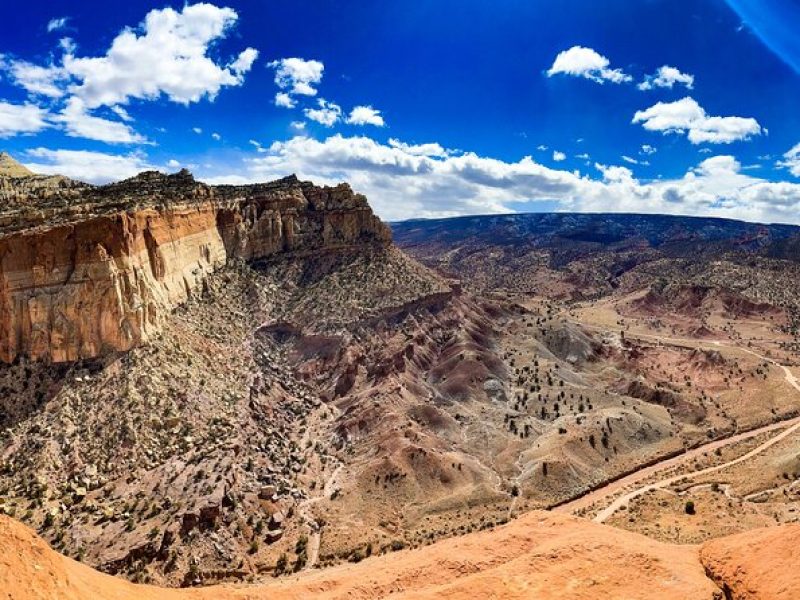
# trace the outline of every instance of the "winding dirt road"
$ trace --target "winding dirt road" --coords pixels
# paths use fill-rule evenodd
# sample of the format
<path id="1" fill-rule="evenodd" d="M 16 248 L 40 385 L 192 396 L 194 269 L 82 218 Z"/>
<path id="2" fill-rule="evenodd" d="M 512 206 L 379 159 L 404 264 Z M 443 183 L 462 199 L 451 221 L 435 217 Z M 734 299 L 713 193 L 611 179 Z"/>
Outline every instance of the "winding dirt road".
<path id="1" fill-rule="evenodd" d="M 640 469 L 572 501 L 556 507 L 553 511 L 570 513 L 587 508 L 652 476 L 668 468 L 684 464 L 706 453 L 773 431 L 782 430 L 781 432 L 740 457 L 724 463 L 692 472 L 668 477 L 635 488 L 619 496 L 603 509 L 593 518 L 594 522 L 603 523 L 622 507 L 647 492 L 665 488 L 678 481 L 689 480 L 744 462 L 760 454 L 787 437 L 800 430 L 800 416 L 789 420 L 771 424 L 707 443 L 679 455 Z M 788 367 L 748 349 L 737 346 L 730 346 L 717 341 L 706 342 L 680 338 L 665 338 L 644 334 L 630 335 L 630 337 L 648 338 L 661 342 L 684 345 L 694 348 L 701 348 L 706 346 L 744 352 L 753 355 L 782 369 L 787 383 L 800 393 L 800 383 Z"/>

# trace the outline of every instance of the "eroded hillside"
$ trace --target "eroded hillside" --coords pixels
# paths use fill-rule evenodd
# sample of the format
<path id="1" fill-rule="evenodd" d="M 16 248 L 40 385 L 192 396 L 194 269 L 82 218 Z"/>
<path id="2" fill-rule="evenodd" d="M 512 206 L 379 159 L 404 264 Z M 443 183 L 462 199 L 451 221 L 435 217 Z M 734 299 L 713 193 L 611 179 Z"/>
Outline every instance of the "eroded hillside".
<path id="1" fill-rule="evenodd" d="M 58 550 L 111 574 L 171 586 L 236 582 L 350 562 L 496 527 L 532 509 L 554 507 L 670 541 L 699 541 L 763 524 L 790 522 L 797 507 L 796 472 L 789 457 L 800 403 L 791 367 L 797 342 L 796 262 L 773 256 L 796 232 L 704 222 L 695 230 L 609 216 L 599 236 L 584 228 L 567 236 L 549 218 L 542 233 L 511 218 L 512 231 L 466 226 L 461 237 L 445 226 L 394 228 L 403 247 L 429 265 L 425 267 L 392 244 L 388 230 L 350 187 L 321 188 L 291 178 L 250 186 L 205 186 L 184 172 L 168 176 L 150 172 L 103 188 L 32 174 L 1 178 L 7 191 L 0 248 L 6 363 L 0 367 L 2 511 L 33 527 Z M 747 485 L 700 477 L 748 462 L 750 453 L 767 463 Z M 688 497 L 698 501 L 694 518 L 682 509 Z M 662 471 L 669 468 L 679 475 L 672 485 Z"/>
<path id="2" fill-rule="evenodd" d="M 531 214 L 401 222 L 392 226 L 398 245 L 437 271 L 456 277 L 475 296 L 515 302 L 531 312 L 509 337 L 518 389 L 511 418 L 517 430 L 521 421 L 535 432 L 549 415 L 555 418 L 558 435 L 540 437 L 525 453 L 540 471 L 522 470 L 521 496 L 551 498 L 563 510 L 672 542 L 697 542 L 751 528 L 796 521 L 800 503 L 798 476 L 800 389 L 797 378 L 800 361 L 800 274 L 797 226 L 751 224 L 719 219 L 639 215 L 583 214 Z M 525 339 L 535 339 L 554 355 L 565 394 L 549 392 L 547 384 L 555 379 L 543 351 L 532 349 Z"/>

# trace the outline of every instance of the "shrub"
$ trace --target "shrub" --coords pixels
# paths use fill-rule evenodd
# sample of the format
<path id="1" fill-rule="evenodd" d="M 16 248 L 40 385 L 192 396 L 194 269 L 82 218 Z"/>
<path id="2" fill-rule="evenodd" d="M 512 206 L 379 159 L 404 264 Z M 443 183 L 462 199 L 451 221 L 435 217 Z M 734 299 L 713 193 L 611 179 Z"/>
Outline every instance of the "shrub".
<path id="1" fill-rule="evenodd" d="M 275 575 L 279 575 L 285 572 L 288 564 L 288 558 L 286 553 L 281 554 L 276 563 L 275 571 Z"/>

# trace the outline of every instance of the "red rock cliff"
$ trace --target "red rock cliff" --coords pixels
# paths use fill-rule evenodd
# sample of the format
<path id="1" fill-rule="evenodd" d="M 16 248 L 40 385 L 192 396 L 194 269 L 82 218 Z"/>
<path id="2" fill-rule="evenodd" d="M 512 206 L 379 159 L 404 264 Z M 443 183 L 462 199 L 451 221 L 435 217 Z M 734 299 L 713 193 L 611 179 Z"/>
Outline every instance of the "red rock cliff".
<path id="1" fill-rule="evenodd" d="M 96 357 L 107 351 L 124 351 L 146 340 L 157 331 L 164 316 L 197 289 L 208 275 L 231 259 L 258 260 L 282 253 L 317 253 L 363 245 L 390 244 L 390 231 L 372 212 L 365 199 L 345 184 L 334 187 L 317 187 L 292 177 L 267 184 L 243 186 L 209 186 L 196 182 L 187 171 L 169 176 L 149 172 L 114 185 L 95 187 L 43 178 L 40 186 L 27 177 L 23 194 L 7 194 L 0 208 L 0 360 L 10 362 L 20 355 L 59 362 Z M 6 179 L 6 190 L 24 187 Z"/>

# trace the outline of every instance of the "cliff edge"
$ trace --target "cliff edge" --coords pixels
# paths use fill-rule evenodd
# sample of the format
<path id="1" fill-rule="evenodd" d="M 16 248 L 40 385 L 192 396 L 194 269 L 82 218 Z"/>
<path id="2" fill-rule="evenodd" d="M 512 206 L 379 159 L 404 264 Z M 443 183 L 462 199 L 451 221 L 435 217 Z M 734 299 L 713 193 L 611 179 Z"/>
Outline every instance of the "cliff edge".
<path id="1" fill-rule="evenodd" d="M 356 247 L 386 246 L 391 243 L 390 230 L 374 215 L 363 195 L 354 193 L 347 184 L 322 188 L 291 176 L 271 183 L 239 186 L 210 186 L 196 181 L 186 170 L 170 175 L 150 171 L 118 183 L 96 187 L 60 177 L 30 176 L 19 178 L 0 176 L 0 360 L 12 363 L 19 355 L 58 363 L 96 357 L 110 351 L 125 351 L 149 339 L 160 328 L 163 317 L 201 287 L 209 274 L 232 260 L 252 261 L 282 255 L 323 253 Z"/>

